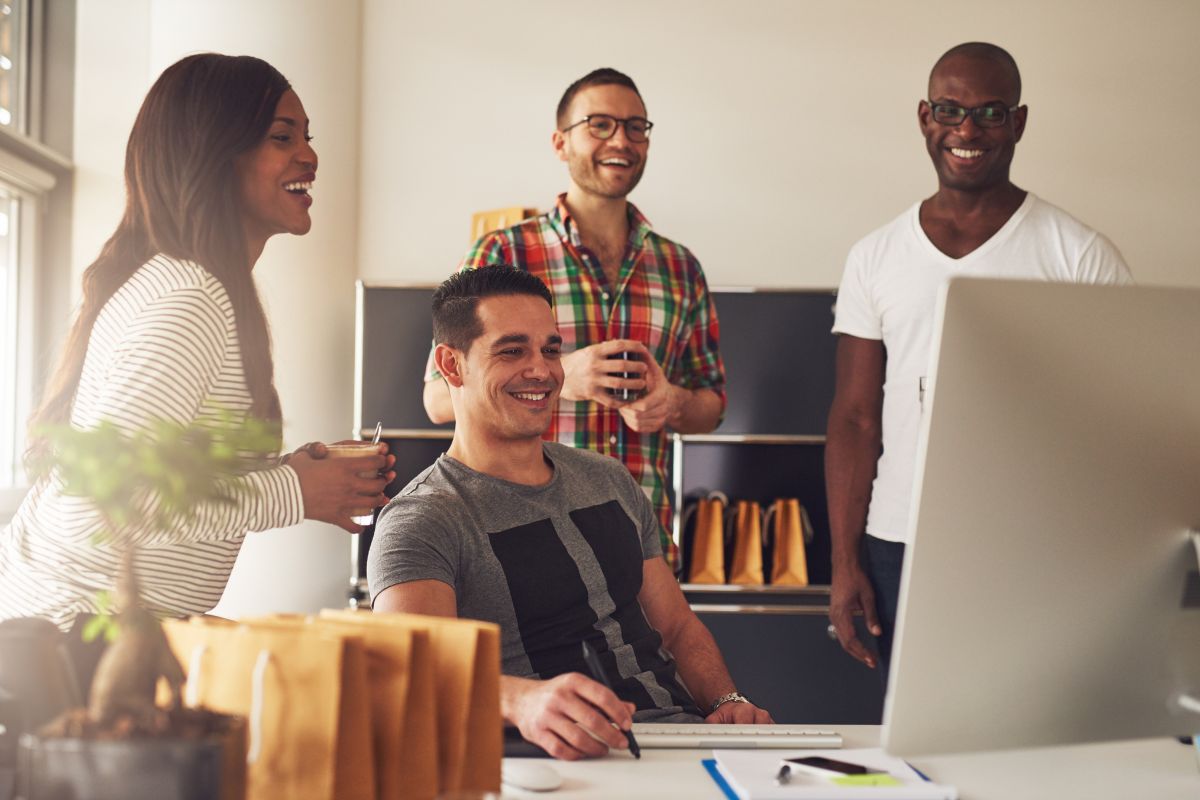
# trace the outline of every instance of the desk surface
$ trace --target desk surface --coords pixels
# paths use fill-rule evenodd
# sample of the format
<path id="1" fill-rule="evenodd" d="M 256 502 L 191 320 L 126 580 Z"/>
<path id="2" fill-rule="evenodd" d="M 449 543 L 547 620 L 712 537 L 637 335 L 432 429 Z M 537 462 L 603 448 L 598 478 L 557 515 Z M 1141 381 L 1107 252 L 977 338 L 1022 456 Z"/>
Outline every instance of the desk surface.
<path id="1" fill-rule="evenodd" d="M 1196 800 L 1200 795 L 1200 772 L 1192 749 L 1170 739 L 1156 739 L 1018 751 L 919 758 L 912 762 L 936 782 L 957 786 L 961 800 L 1061 800 L 1066 797 L 1093 800 L 1126 800 L 1140 796 L 1157 800 Z M 598 760 L 552 763 L 565 781 L 559 790 L 545 794 L 505 788 L 504 797 L 573 800 L 577 798 L 689 798 L 719 800 L 723 797 L 699 762 L 712 754 L 706 750 L 644 750 L 640 762 L 623 751 Z M 878 746 L 878 726 L 832 726 L 843 734 L 846 748 Z"/>

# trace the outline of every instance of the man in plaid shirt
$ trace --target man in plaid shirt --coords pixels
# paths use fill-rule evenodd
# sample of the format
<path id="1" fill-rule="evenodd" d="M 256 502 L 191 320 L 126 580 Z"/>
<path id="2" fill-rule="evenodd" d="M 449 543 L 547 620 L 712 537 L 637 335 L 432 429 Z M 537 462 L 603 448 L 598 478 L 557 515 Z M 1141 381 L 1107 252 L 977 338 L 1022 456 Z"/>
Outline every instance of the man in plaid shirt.
<path id="1" fill-rule="evenodd" d="M 725 407 L 724 370 L 718 347 L 718 321 L 699 262 L 686 248 L 652 232 L 648 220 L 626 199 L 644 173 L 652 125 L 637 87 L 628 76 L 608 68 L 593 71 L 569 86 L 559 103 L 553 145 L 557 157 L 568 165 L 570 184 L 549 212 L 482 237 L 462 260 L 461 270 L 506 263 L 540 276 L 554 295 L 556 320 L 563 339 L 564 384 L 558 410 L 546 437 L 572 446 L 586 448 L 621 459 L 653 502 L 663 529 L 664 552 L 674 561 L 675 549 L 668 536 L 672 511 L 668 488 L 672 457 L 666 429 L 684 433 L 707 433 L 719 424 Z M 430 361 L 424 392 L 425 409 L 435 424 L 454 420 L 448 389 Z"/>

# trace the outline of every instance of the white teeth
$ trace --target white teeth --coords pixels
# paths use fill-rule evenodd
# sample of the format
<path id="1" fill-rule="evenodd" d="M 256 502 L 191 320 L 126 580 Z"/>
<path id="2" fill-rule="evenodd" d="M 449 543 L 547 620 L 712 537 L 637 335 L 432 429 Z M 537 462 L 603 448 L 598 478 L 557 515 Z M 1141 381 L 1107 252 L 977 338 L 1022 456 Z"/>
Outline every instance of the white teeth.
<path id="1" fill-rule="evenodd" d="M 312 189 L 313 183 L 312 181 L 306 181 L 302 182 L 298 181 L 284 184 L 283 188 L 287 191 L 292 192 L 306 192 Z"/>
<path id="2" fill-rule="evenodd" d="M 603 166 L 604 165 L 630 166 L 630 161 L 620 158 L 611 158 L 609 159 L 605 159 L 600 162 Z"/>
<path id="3" fill-rule="evenodd" d="M 973 149 L 971 150 L 959 148 L 950 148 L 951 153 L 958 157 L 970 159 L 977 158 L 983 155 L 984 150 Z"/>
<path id="4" fill-rule="evenodd" d="M 514 393 L 514 396 L 520 399 L 534 401 L 539 401 L 545 398 L 549 394 L 544 392 L 542 393 Z"/>

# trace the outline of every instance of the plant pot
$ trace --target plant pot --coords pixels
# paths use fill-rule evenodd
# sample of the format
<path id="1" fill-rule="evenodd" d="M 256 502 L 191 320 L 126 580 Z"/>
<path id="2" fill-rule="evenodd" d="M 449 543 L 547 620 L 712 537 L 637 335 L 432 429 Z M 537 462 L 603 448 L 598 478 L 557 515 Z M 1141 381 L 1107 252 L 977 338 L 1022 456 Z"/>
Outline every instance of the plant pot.
<path id="1" fill-rule="evenodd" d="M 44 737 L 27 734 L 21 737 L 18 748 L 16 797 L 22 800 L 244 800 L 246 783 L 245 765 L 246 741 L 244 719 L 229 716 L 226 731 L 201 738 L 186 738 L 171 736 L 118 739 L 98 739 L 67 737 Z"/>

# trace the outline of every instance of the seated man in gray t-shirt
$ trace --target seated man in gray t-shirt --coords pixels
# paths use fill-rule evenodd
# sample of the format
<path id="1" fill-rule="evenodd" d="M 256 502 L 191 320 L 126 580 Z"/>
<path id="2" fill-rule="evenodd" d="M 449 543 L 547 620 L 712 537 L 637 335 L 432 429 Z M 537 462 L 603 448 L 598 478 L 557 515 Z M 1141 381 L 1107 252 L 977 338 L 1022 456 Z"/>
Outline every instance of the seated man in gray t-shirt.
<path id="1" fill-rule="evenodd" d="M 738 694 L 711 635 L 688 606 L 661 552 L 653 506 L 618 460 L 542 440 L 563 381 L 559 339 L 548 290 L 536 277 L 509 267 L 493 266 L 454 275 L 433 296 L 435 362 L 448 384 L 455 409 L 456 433 L 448 451 L 399 493 L 381 513 L 368 562 L 368 576 L 375 612 L 399 611 L 480 619 L 498 623 L 502 631 L 501 712 L 528 739 L 560 758 L 604 755 L 609 747 L 627 747 L 623 734 L 633 721 L 766 723 L 771 717 Z M 597 651 L 613 691 L 587 677 L 580 645 L 585 640 Z"/>

